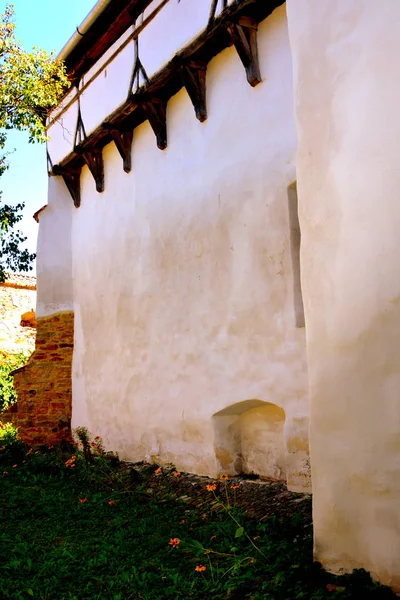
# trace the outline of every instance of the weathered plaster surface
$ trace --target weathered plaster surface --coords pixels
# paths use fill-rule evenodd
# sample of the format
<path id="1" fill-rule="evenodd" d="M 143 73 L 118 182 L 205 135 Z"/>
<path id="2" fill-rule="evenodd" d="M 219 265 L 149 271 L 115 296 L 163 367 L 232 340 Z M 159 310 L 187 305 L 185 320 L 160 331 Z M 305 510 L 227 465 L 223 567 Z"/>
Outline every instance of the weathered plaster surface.
<path id="1" fill-rule="evenodd" d="M 259 26 L 260 67 L 265 81 L 256 88 L 249 87 L 242 65 L 234 48 L 227 49 L 209 63 L 207 78 L 209 120 L 201 125 L 195 118 L 192 105 L 184 89 L 169 101 L 167 116 L 169 145 L 165 151 L 158 150 L 148 121 L 134 131 L 131 174 L 124 173 L 114 143 L 104 148 L 105 192 L 98 195 L 87 167 L 82 168 L 82 206 L 76 211 L 61 179 L 50 190 L 52 213 L 45 211 L 47 220 L 42 227 L 40 256 L 43 278 L 48 271 L 47 291 L 40 300 L 45 312 L 73 297 L 75 336 L 73 367 L 73 426 L 86 425 L 124 458 L 172 462 L 181 470 L 213 475 L 234 470 L 221 460 L 216 413 L 250 399 L 259 401 L 235 423 L 240 437 L 240 468 L 288 481 L 292 490 L 310 490 L 307 445 L 308 390 L 304 330 L 296 327 L 287 188 L 295 179 L 295 156 L 297 145 L 293 112 L 292 71 L 285 10 L 281 7 Z M 60 295 L 49 272 L 58 274 L 55 262 L 47 272 L 46 257 L 58 243 L 60 270 L 70 275 L 68 238 L 71 242 L 73 293 L 68 285 Z M 99 116 L 112 101 L 114 86 L 107 86 L 90 107 Z M 169 32 L 162 30 L 153 40 L 153 56 L 159 56 Z M 193 27 L 183 4 L 172 3 L 173 9 L 187 15 L 179 27 Z M 120 63 L 107 67 L 107 78 L 124 68 Z M 59 134 L 54 128 L 51 146 L 57 153 Z M 61 231 L 57 223 L 65 222 L 66 229 Z M 257 443 L 250 447 L 251 435 Z"/>
<path id="2" fill-rule="evenodd" d="M 44 317 L 63 310 L 71 310 L 73 306 L 72 271 L 71 226 L 73 204 L 61 177 L 50 177 L 49 182 L 49 202 L 47 208 L 41 212 L 37 248 L 37 317 Z"/>
<path id="3" fill-rule="evenodd" d="M 308 436 L 303 427 L 299 435 L 294 420 L 305 417 L 308 407 L 304 331 L 295 328 L 287 187 L 295 178 L 296 137 L 293 119 L 290 52 L 284 8 L 279 10 L 260 26 L 261 68 L 266 81 L 254 90 L 247 84 L 244 71 L 234 49 L 229 49 L 210 62 L 207 78 L 209 119 L 202 125 L 194 118 L 193 109 L 185 90 L 177 94 L 168 104 L 169 147 L 160 153 L 148 122 L 134 131 L 132 175 L 123 174 L 120 158 L 112 144 L 104 149 L 106 188 L 102 196 L 96 193 L 92 178 L 85 167 L 82 177 L 82 206 L 72 214 L 72 238 L 75 323 L 75 344 L 73 378 L 73 425 L 84 424 L 127 459 L 147 458 L 174 462 L 178 468 L 212 475 L 221 469 L 215 455 L 213 413 L 252 397 L 277 405 L 286 412 L 285 430 L 294 430 L 293 435 Z M 302 454 L 300 462 L 291 460 L 293 487 L 299 487 L 295 474 L 306 469 Z"/>
<path id="4" fill-rule="evenodd" d="M 400 588 L 400 406 L 399 401 L 400 379 L 400 285 L 398 258 L 400 211 L 398 192 L 400 185 L 399 156 L 400 125 L 398 100 L 400 89 L 396 57 L 400 50 L 400 4 L 395 0 L 384 0 L 378 4 L 361 0 L 334 2 L 328 0 L 288 0 L 289 25 L 295 70 L 295 102 L 299 137 L 298 186 L 302 240 L 302 279 L 305 309 L 311 402 L 311 453 L 314 506 L 315 556 L 330 570 L 365 568 L 384 583 Z"/>
<path id="5" fill-rule="evenodd" d="M 231 474 L 245 473 L 250 474 L 260 474 L 264 477 L 286 481 L 286 451 L 284 435 L 285 411 L 274 404 L 262 402 L 257 399 L 240 402 L 221 411 L 214 416 L 215 437 L 214 441 L 217 463 L 222 473 Z"/>

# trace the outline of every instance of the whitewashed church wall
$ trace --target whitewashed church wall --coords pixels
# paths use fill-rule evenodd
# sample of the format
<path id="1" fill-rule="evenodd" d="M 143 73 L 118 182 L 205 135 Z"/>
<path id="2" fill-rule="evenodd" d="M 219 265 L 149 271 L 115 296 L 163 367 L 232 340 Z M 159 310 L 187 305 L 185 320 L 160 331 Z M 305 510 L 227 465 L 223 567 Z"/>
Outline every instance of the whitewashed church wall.
<path id="1" fill-rule="evenodd" d="M 196 120 L 191 102 L 183 89 L 167 103 L 168 145 L 165 151 L 158 150 L 148 121 L 134 131 L 131 174 L 123 173 L 120 156 L 112 143 L 104 149 L 105 191 L 99 195 L 87 167 L 82 168 L 82 205 L 72 211 L 72 237 L 75 331 L 73 378 L 73 426 L 87 425 L 94 435 L 102 435 L 108 447 L 129 460 L 147 459 L 174 463 L 178 469 L 211 475 L 221 471 L 225 458 L 216 459 L 215 413 L 246 400 L 256 399 L 279 406 L 284 412 L 285 468 L 291 489 L 309 490 L 307 440 L 308 392 L 304 330 L 295 327 L 287 188 L 296 178 L 295 159 L 297 144 L 293 112 L 292 67 L 284 6 L 259 25 L 260 67 L 264 81 L 255 88 L 250 87 L 235 49 L 229 48 L 210 62 L 207 74 L 209 120 L 201 124 Z M 245 419 L 249 431 L 254 426 Z"/>
<path id="2" fill-rule="evenodd" d="M 73 309 L 72 267 L 71 230 L 73 205 L 69 194 L 62 179 L 58 177 L 50 177 L 49 182 L 49 202 L 45 210 L 40 213 L 40 224 L 37 245 L 37 260 L 36 264 L 37 280 L 37 306 L 36 311 L 37 317 L 45 317 L 57 312 Z"/>
<path id="3" fill-rule="evenodd" d="M 81 111 L 87 135 L 91 133 L 101 122 L 126 100 L 129 92 L 129 86 L 135 58 L 134 46 L 134 42 L 131 41 L 85 90 L 81 96 Z M 111 47 L 103 56 L 82 79 L 81 87 L 92 78 L 99 69 L 103 66 L 132 32 L 131 28 L 117 41 Z"/>
<path id="4" fill-rule="evenodd" d="M 76 129 L 78 114 L 78 104 L 76 100 L 77 95 L 75 87 L 66 96 L 63 101 L 57 109 L 53 111 L 51 117 L 53 124 L 48 130 L 49 139 L 47 143 L 47 147 L 49 155 L 53 164 L 57 164 L 59 162 L 72 151 L 74 144 L 74 138 Z M 64 109 L 70 104 L 70 106 L 66 111 Z"/>

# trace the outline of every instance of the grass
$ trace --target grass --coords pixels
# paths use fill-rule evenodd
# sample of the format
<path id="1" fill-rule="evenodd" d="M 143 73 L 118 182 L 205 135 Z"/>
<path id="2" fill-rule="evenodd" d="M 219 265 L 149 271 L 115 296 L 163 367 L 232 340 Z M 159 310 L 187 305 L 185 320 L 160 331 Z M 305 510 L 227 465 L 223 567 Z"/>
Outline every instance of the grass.
<path id="1" fill-rule="evenodd" d="M 339 580 L 327 575 L 312 563 L 312 533 L 310 525 L 297 513 L 287 518 L 270 518 L 261 523 L 246 516 L 242 509 L 226 505 L 235 503 L 230 482 L 223 482 L 224 492 L 218 503 L 213 491 L 205 492 L 205 502 L 194 508 L 174 498 L 169 482 L 173 472 L 151 466 L 132 469 L 120 464 L 117 459 L 102 452 L 100 440 L 95 456 L 85 442 L 82 451 L 67 444 L 64 448 L 31 450 L 11 436 L 9 431 L 3 438 L 0 455 L 0 599 L 25 600 L 31 598 L 43 600 L 164 600 L 252 599 L 257 600 L 387 599 L 395 597 L 390 590 L 373 584 L 366 573 L 359 572 Z"/>

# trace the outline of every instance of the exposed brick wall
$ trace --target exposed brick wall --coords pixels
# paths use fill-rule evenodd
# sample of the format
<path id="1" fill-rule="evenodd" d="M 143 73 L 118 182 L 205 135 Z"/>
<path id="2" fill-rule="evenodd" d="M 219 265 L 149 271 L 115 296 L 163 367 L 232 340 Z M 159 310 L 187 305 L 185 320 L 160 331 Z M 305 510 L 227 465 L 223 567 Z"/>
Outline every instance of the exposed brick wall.
<path id="1" fill-rule="evenodd" d="M 33 312 L 36 304 L 36 278 L 18 274 L 12 274 L 7 279 L 5 283 L 0 283 L 0 349 L 12 353 L 17 353 L 22 352 L 29 355 L 34 349 L 36 331 L 34 321 L 26 322 L 21 325 L 22 316 L 24 313 Z"/>
<path id="2" fill-rule="evenodd" d="M 71 421 L 72 401 L 71 376 L 73 345 L 73 330 L 74 316 L 72 311 L 65 311 L 46 317 L 38 318 L 37 323 L 36 348 L 26 365 L 14 372 L 14 384 L 18 397 L 17 404 L 1 414 L 2 422 L 11 421 L 18 426 L 20 438 L 31 444 L 55 444 L 71 435 L 70 425 Z"/>

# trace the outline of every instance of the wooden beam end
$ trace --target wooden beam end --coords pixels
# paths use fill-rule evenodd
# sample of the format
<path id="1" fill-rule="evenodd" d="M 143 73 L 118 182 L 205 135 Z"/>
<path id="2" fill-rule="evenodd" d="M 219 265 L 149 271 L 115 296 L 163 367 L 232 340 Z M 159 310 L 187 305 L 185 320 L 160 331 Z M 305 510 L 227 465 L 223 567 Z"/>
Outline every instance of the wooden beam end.
<path id="1" fill-rule="evenodd" d="M 157 147 L 161 150 L 165 150 L 167 147 L 167 141 L 166 137 L 162 136 L 157 136 Z"/>

